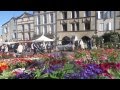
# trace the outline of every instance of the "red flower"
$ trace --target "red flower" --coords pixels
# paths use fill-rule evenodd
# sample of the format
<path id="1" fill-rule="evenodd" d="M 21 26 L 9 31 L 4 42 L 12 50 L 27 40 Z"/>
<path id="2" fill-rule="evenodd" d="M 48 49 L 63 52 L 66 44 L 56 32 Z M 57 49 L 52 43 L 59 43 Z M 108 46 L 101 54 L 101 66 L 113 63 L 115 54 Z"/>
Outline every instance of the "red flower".
<path id="1" fill-rule="evenodd" d="M 106 76 L 110 78 L 110 79 L 114 79 L 114 78 L 111 74 L 107 73 L 103 73 L 102 76 Z"/>
<path id="2" fill-rule="evenodd" d="M 115 66 L 116 69 L 120 69 L 120 63 L 117 63 Z"/>
<path id="3" fill-rule="evenodd" d="M 116 64 L 115 66 L 115 63 L 102 63 L 104 64 L 100 64 L 100 66 L 106 73 L 107 71 L 107 70 L 111 68 L 115 68 Z"/>

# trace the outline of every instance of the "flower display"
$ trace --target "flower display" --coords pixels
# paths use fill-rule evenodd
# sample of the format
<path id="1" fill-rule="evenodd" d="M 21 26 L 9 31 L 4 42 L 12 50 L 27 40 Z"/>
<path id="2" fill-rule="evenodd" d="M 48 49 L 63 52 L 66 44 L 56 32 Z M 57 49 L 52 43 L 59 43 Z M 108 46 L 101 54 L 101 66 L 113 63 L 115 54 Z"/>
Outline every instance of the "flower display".
<path id="1" fill-rule="evenodd" d="M 65 54 L 64 56 L 59 53 L 45 54 L 39 54 L 31 56 L 25 56 L 17 58 L 15 58 L 13 57 L 8 59 L 4 58 L 2 60 L 2 56 L 8 55 L 9 56 L 11 55 L 9 54 L 2 55 L 0 52 L 1 61 L 0 59 L 0 74 L 1 72 L 0 78 L 3 79 L 6 73 L 4 72 L 10 72 L 5 78 L 7 77 L 9 80 L 9 78 L 18 79 L 44 79 L 48 78 L 53 79 L 116 79 L 120 78 L 120 54 L 119 52 L 120 50 L 110 49 L 105 49 L 107 50 L 101 49 L 97 49 L 99 50 L 78 50 L 73 53 L 69 55 Z"/>
<path id="2" fill-rule="evenodd" d="M 1 62 L 0 65 L 0 72 L 4 72 L 3 71 L 8 69 L 9 68 L 7 63 L 3 62 Z"/>

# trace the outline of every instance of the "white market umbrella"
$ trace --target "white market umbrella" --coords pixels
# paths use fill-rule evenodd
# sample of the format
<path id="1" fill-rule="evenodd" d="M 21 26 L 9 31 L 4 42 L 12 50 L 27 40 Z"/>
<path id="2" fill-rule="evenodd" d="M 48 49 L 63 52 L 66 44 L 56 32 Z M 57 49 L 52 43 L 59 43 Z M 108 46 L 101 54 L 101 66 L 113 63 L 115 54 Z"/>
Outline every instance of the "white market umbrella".
<path id="1" fill-rule="evenodd" d="M 35 40 L 32 41 L 34 42 L 38 42 L 45 41 L 43 42 L 49 41 L 47 42 L 51 41 L 55 41 L 54 40 L 47 37 L 43 35 L 42 36 Z"/>

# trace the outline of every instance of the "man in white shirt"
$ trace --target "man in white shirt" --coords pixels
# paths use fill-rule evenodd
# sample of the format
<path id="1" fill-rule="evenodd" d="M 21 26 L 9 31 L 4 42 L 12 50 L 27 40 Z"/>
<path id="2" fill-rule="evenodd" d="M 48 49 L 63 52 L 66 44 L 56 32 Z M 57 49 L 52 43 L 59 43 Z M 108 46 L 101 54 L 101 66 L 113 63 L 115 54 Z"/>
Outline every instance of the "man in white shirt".
<path id="1" fill-rule="evenodd" d="M 17 49 L 18 53 L 20 53 L 20 55 L 23 51 L 23 47 L 22 44 L 19 44 L 18 48 Z"/>

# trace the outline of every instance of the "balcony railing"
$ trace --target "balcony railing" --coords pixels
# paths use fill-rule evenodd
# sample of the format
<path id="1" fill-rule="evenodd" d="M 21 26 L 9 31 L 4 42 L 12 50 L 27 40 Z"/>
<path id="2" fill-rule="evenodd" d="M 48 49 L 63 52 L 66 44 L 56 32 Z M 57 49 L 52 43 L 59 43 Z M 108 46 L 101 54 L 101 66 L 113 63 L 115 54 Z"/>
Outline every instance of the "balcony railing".
<path id="1" fill-rule="evenodd" d="M 66 24 L 68 22 L 66 20 L 62 20 L 61 19 L 60 24 Z"/>

